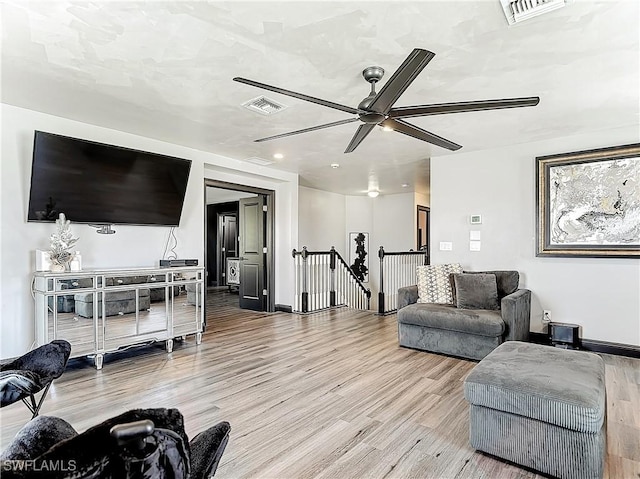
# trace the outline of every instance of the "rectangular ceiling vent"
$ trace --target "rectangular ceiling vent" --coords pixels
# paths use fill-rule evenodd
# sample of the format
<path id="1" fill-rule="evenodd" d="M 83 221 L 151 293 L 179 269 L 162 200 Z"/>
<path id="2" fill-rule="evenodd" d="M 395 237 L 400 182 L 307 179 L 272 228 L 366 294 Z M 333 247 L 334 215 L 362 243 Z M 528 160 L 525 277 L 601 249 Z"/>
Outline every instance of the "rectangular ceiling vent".
<path id="1" fill-rule="evenodd" d="M 264 96 L 260 96 L 242 104 L 242 106 L 252 111 L 265 115 L 271 115 L 288 108 L 282 104 Z"/>
<path id="2" fill-rule="evenodd" d="M 275 161 L 261 158 L 259 157 L 251 157 L 246 159 L 243 161 L 247 162 L 262 166 L 266 166 L 275 163 Z"/>
<path id="3" fill-rule="evenodd" d="M 500 0 L 503 10 L 509 24 L 512 25 L 529 19 L 539 15 L 553 11 L 566 5 L 571 0 Z"/>

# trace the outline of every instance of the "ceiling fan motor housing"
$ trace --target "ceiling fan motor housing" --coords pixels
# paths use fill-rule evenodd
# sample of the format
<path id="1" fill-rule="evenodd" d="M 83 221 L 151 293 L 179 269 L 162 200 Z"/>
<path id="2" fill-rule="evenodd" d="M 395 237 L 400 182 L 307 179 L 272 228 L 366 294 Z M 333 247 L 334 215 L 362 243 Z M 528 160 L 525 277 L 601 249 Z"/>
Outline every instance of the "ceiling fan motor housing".
<path id="1" fill-rule="evenodd" d="M 366 98 L 358 105 L 358 109 L 363 111 L 359 112 L 358 115 L 361 121 L 365 123 L 371 123 L 375 124 L 379 123 L 388 117 L 384 114 L 373 111 L 368 111 L 368 107 L 375 97 L 375 95 Z"/>
<path id="2" fill-rule="evenodd" d="M 358 106 L 358 110 L 360 110 L 358 114 L 360 120 L 366 123 L 378 123 L 386 119 L 388 117 L 381 113 L 369 110 L 370 105 L 376 97 L 377 94 L 374 92 L 368 96 L 361 101 Z"/>

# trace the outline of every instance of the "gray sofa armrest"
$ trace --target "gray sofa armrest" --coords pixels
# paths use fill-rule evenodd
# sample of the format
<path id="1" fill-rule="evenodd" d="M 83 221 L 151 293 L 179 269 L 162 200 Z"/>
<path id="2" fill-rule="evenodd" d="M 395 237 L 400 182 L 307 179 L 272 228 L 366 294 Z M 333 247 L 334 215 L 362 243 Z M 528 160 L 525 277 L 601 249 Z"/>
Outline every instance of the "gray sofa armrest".
<path id="1" fill-rule="evenodd" d="M 418 288 L 416 284 L 411 286 L 403 287 L 398 289 L 397 311 L 408 305 L 416 303 L 418 298 Z"/>
<path id="2" fill-rule="evenodd" d="M 501 316 L 507 327 L 507 334 L 505 337 L 505 341 L 513 340 L 528 341 L 530 326 L 531 291 L 527 289 L 518 289 L 513 293 L 502 298 L 501 303 Z"/>

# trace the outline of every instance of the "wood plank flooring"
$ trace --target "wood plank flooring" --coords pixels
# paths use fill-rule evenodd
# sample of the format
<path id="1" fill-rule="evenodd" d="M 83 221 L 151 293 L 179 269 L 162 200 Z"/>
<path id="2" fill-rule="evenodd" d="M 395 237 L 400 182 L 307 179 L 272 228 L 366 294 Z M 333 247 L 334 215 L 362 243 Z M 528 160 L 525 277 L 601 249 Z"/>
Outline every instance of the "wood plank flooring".
<path id="1" fill-rule="evenodd" d="M 61 416 L 80 431 L 128 409 L 142 407 L 177 407 L 184 416 L 189 437 L 224 419 L 232 423 L 232 436 L 215 478 L 320 478 L 537 478 L 542 476 L 474 451 L 468 444 L 468 406 L 462 395 L 462 381 L 477 363 L 398 347 L 395 315 L 380 317 L 367 312 L 339 309 L 304 316 L 284 313 L 256 313 L 237 309 L 237 296 L 220 289 L 207 296 L 217 307 L 208 309 L 208 328 L 201 345 L 196 345 L 193 335 L 176 344 L 174 352 L 166 355 L 163 344 L 106 356 L 103 370 L 97 372 L 86 359 L 73 360 L 64 375 L 54 384 L 40 414 Z M 640 360 L 604 355 L 607 371 L 608 450 L 606 478 L 640 478 Z M 0 448 L 4 447 L 31 415 L 21 403 L 0 409 Z"/>

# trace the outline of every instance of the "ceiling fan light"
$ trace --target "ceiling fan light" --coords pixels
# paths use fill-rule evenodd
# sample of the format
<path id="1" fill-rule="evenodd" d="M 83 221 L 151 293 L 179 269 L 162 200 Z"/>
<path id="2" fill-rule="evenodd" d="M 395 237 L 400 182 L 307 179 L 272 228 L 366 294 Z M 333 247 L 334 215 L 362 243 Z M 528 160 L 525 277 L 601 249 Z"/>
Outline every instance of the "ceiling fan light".
<path id="1" fill-rule="evenodd" d="M 379 195 L 379 191 L 377 190 L 369 190 L 367 194 L 368 194 L 369 197 L 374 198 L 378 196 Z"/>

